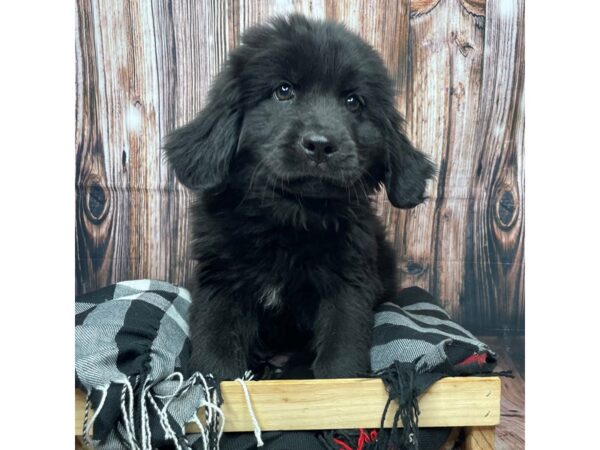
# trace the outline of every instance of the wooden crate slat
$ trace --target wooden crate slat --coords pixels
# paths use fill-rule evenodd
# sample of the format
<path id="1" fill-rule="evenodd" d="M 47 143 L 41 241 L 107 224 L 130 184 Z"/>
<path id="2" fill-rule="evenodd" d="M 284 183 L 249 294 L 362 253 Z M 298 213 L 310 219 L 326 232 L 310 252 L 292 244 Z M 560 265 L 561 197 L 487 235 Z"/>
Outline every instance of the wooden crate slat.
<path id="1" fill-rule="evenodd" d="M 381 415 L 388 396 L 380 379 L 336 379 L 332 380 L 269 380 L 247 383 L 255 413 L 262 430 L 297 430 L 312 429 L 374 428 L 379 427 Z M 419 425 L 425 427 L 450 426 L 496 426 L 500 419 L 500 380 L 496 377 L 450 377 L 438 381 L 419 399 L 420 412 Z M 252 425 L 241 386 L 236 382 L 223 382 L 221 386 L 224 402 L 222 406 L 226 419 L 225 432 L 253 431 Z M 75 434 L 80 436 L 84 412 L 85 397 L 78 391 L 76 395 L 76 413 Z M 391 421 L 396 408 L 392 406 L 385 426 L 391 426 Z M 195 425 L 189 425 L 188 432 L 198 431 Z"/>

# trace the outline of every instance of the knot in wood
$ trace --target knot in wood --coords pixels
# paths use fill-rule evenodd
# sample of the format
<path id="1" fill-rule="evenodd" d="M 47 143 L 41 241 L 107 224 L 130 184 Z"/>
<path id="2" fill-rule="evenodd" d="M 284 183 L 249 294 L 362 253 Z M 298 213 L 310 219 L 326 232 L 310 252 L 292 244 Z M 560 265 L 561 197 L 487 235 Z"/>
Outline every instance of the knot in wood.
<path id="1" fill-rule="evenodd" d="M 425 271 L 425 268 L 423 264 L 411 260 L 407 260 L 403 265 L 402 270 L 403 273 L 414 276 L 418 276 L 422 275 Z"/>
<path id="2" fill-rule="evenodd" d="M 107 196 L 105 191 L 101 185 L 97 181 L 93 181 L 87 189 L 86 196 L 86 203 L 87 217 L 94 222 L 99 223 L 105 217 L 107 210 Z"/>
<path id="3" fill-rule="evenodd" d="M 513 225 L 518 214 L 517 215 L 518 206 L 515 198 L 513 194 L 510 190 L 503 190 L 501 194 L 498 197 L 496 203 L 496 220 L 499 226 L 503 229 L 509 229 Z"/>
<path id="4" fill-rule="evenodd" d="M 462 55 L 466 57 L 474 48 L 467 40 L 458 33 L 453 31 L 452 33 L 451 31 L 451 37 L 454 43 L 456 44 L 459 51 Z"/>

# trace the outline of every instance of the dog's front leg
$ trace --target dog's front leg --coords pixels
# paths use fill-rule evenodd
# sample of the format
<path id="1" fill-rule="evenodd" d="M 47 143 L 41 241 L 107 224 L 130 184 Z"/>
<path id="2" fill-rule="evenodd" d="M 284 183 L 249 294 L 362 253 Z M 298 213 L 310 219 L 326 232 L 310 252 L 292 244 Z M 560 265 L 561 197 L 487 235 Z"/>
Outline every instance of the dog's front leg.
<path id="1" fill-rule="evenodd" d="M 211 374 L 221 380 L 232 380 L 242 376 L 248 368 L 248 353 L 251 341 L 256 333 L 256 321 L 243 319 L 241 312 L 232 299 L 209 296 L 200 289 L 195 295 L 190 311 L 191 344 L 192 348 L 190 362 L 190 366 L 193 371 L 199 371 L 204 374 Z"/>
<path id="2" fill-rule="evenodd" d="M 315 326 L 314 345 L 317 355 L 313 364 L 313 370 L 316 378 L 342 378 L 364 376 L 370 371 L 370 360 L 369 355 L 372 338 L 373 316 L 369 293 L 358 290 L 344 289 L 337 297 L 322 300 Z"/>

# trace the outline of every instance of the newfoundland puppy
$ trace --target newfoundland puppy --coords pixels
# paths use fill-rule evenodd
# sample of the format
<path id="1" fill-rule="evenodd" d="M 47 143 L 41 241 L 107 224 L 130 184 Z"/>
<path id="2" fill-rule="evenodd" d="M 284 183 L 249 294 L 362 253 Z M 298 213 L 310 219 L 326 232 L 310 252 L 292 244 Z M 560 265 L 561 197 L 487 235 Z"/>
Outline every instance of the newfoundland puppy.
<path id="1" fill-rule="evenodd" d="M 373 194 L 383 185 L 392 206 L 411 209 L 423 201 L 426 182 L 435 173 L 432 163 L 411 145 L 402 130 L 402 119 L 394 105 L 394 87 L 376 50 L 340 24 L 292 15 L 248 30 L 214 82 L 205 107 L 194 120 L 173 132 L 166 140 L 165 152 L 180 182 L 197 194 L 191 209 L 192 231 L 192 256 L 197 262 L 193 278 L 190 323 L 192 347 L 191 368 L 224 379 L 234 379 L 276 354 L 298 352 L 310 355 L 312 371 L 317 378 L 352 377 L 368 373 L 374 307 L 396 293 L 394 253 L 372 208 Z"/>

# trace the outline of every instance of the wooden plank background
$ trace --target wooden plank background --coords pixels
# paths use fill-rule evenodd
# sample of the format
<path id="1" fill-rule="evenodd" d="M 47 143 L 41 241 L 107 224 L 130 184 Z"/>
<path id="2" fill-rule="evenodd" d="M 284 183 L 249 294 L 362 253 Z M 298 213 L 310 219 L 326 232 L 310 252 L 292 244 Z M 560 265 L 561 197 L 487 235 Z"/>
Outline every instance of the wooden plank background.
<path id="1" fill-rule="evenodd" d="M 341 20 L 380 51 L 398 88 L 397 108 L 406 115 L 409 137 L 441 167 L 438 179 L 432 184 L 430 201 L 412 211 L 393 210 L 384 195 L 378 196 L 378 209 L 396 249 L 402 286 L 419 285 L 441 298 L 450 313 L 474 331 L 485 334 L 519 334 L 524 331 L 523 252 L 524 199 L 523 150 L 524 0 L 451 0 L 373 1 L 294 0 L 270 1 L 232 0 L 133 0 L 118 2 L 106 0 L 77 0 L 76 204 L 76 289 L 79 294 L 120 280 L 147 277 L 185 284 L 193 264 L 188 257 L 188 222 L 185 210 L 191 196 L 176 180 L 161 155 L 160 142 L 169 131 L 191 119 L 201 108 L 214 75 L 245 29 L 273 15 L 297 11 L 316 17 Z"/>

